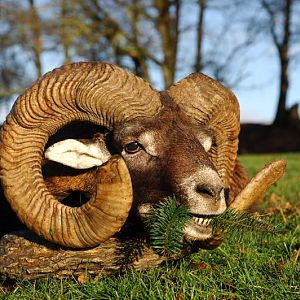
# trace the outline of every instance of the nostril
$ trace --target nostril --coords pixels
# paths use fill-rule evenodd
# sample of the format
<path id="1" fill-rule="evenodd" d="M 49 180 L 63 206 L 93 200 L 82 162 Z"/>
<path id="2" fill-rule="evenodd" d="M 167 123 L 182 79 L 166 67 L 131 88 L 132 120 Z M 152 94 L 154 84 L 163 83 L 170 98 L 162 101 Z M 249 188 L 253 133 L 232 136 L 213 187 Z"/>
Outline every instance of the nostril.
<path id="1" fill-rule="evenodd" d="M 219 198 L 224 190 L 225 189 L 221 186 L 212 187 L 205 185 L 197 185 L 196 188 L 196 192 L 202 196 L 208 197 L 211 198 Z"/>
<path id="2" fill-rule="evenodd" d="M 192 178 L 190 190 L 194 193 L 195 197 L 199 197 L 199 199 L 203 198 L 203 200 L 208 200 L 221 201 L 224 197 L 224 187 L 221 179 L 216 171 L 209 168 L 204 168 L 196 172 L 196 173 Z"/>
<path id="3" fill-rule="evenodd" d="M 206 186 L 198 185 L 196 187 L 196 192 L 199 194 L 203 196 L 210 197 L 215 197 L 217 194 L 214 190 Z"/>

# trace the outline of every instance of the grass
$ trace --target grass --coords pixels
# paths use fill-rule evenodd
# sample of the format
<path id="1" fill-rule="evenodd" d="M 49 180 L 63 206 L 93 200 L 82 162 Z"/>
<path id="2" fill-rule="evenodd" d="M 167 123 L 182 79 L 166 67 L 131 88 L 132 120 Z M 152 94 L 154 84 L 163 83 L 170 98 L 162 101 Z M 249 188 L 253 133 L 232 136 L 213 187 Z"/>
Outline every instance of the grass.
<path id="1" fill-rule="evenodd" d="M 11 289 L 0 292 L 0 299 L 179 299 L 300 299 L 300 292 L 299 288 L 300 278 L 299 250 L 300 242 L 299 214 L 300 192 L 300 154 L 285 154 L 279 156 L 288 160 L 288 168 L 284 178 L 269 190 L 259 206 L 260 210 L 271 215 L 268 219 L 286 232 L 277 236 L 263 234 L 245 233 L 241 242 L 237 237 L 228 236 L 226 240 L 219 248 L 209 251 L 201 251 L 177 262 L 170 262 L 158 268 L 153 268 L 146 272 L 137 272 L 132 270 L 125 273 L 81 284 L 71 279 L 65 280 L 49 279 L 19 282 Z M 255 174 L 265 163 L 279 157 L 278 155 L 247 155 L 240 158 L 251 175 Z"/>

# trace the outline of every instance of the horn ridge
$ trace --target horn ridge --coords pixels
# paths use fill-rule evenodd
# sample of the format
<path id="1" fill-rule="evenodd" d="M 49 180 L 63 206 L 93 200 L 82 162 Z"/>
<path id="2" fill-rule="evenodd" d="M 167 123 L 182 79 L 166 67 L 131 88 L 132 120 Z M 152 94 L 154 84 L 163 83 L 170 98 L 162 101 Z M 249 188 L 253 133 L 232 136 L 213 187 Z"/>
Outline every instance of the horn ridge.
<path id="1" fill-rule="evenodd" d="M 231 183 L 237 155 L 238 141 L 238 137 L 240 129 L 239 110 L 238 102 L 234 94 L 217 81 L 201 73 L 194 73 L 170 87 L 167 92 L 185 113 L 194 121 L 208 126 L 214 132 L 215 138 L 215 143 L 209 152 L 210 157 L 223 181 L 223 184 L 228 188 Z"/>
<path id="2" fill-rule="evenodd" d="M 64 206 L 50 193 L 45 184 L 41 171 L 42 155 L 49 136 L 68 123 L 79 120 L 93 122 L 111 129 L 116 122 L 121 122 L 140 117 L 151 117 L 157 114 L 161 107 L 159 95 L 151 86 L 141 79 L 115 66 L 103 63 L 78 63 L 67 65 L 49 72 L 19 96 L 11 112 L 8 116 L 1 130 L 0 137 L 0 174 L 6 197 L 22 221 L 36 232 L 51 241 L 70 247 L 88 247 L 96 245 L 105 240 L 120 230 L 128 215 L 132 202 L 132 189 L 130 176 L 125 163 L 120 157 L 112 158 L 107 165 L 99 168 L 99 177 L 108 176 L 110 183 L 102 181 L 98 182 L 96 192 L 89 201 L 81 207 L 73 208 Z"/>

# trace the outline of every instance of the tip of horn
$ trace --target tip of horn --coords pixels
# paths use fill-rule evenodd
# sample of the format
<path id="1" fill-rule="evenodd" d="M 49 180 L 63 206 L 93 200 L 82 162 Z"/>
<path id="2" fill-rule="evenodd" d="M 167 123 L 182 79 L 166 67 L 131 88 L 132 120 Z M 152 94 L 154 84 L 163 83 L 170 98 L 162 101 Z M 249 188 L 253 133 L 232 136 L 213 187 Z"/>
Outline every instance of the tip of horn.
<path id="1" fill-rule="evenodd" d="M 248 209 L 252 206 L 257 202 L 269 188 L 273 184 L 280 179 L 283 175 L 285 171 L 287 164 L 286 160 L 278 160 L 273 162 L 272 162 L 265 166 L 261 171 L 257 173 L 245 187 L 237 196 L 231 204 L 229 208 L 231 209 L 235 209 L 240 211 L 244 211 Z"/>

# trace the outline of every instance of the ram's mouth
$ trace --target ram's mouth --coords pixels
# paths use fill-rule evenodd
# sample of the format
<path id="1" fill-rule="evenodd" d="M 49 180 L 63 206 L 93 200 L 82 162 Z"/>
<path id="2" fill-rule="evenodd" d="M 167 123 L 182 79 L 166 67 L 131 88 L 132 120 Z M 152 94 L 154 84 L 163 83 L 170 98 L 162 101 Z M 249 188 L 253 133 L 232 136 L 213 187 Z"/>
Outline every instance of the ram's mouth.
<path id="1" fill-rule="evenodd" d="M 212 227 L 210 224 L 212 220 L 212 218 L 217 215 L 202 215 L 198 214 L 190 213 L 191 219 L 186 226 L 184 230 L 184 236 L 185 240 L 189 242 L 198 241 L 203 241 L 208 239 L 212 237 L 213 232 Z M 151 213 L 153 209 L 153 205 L 148 203 L 139 206 L 138 210 L 140 215 L 142 219 L 145 219 Z"/>
<path id="2" fill-rule="evenodd" d="M 195 241 L 200 241 L 205 240 L 211 237 L 213 232 L 212 227 L 210 224 L 212 220 L 212 216 L 199 215 L 191 214 L 191 219 L 187 225 L 184 230 L 185 239 L 190 242 Z"/>
<path id="3" fill-rule="evenodd" d="M 198 224 L 199 226 L 203 226 L 205 227 L 209 226 L 210 222 L 212 221 L 212 217 L 205 216 L 201 217 L 197 217 L 193 215 L 192 216 L 192 220 Z"/>

